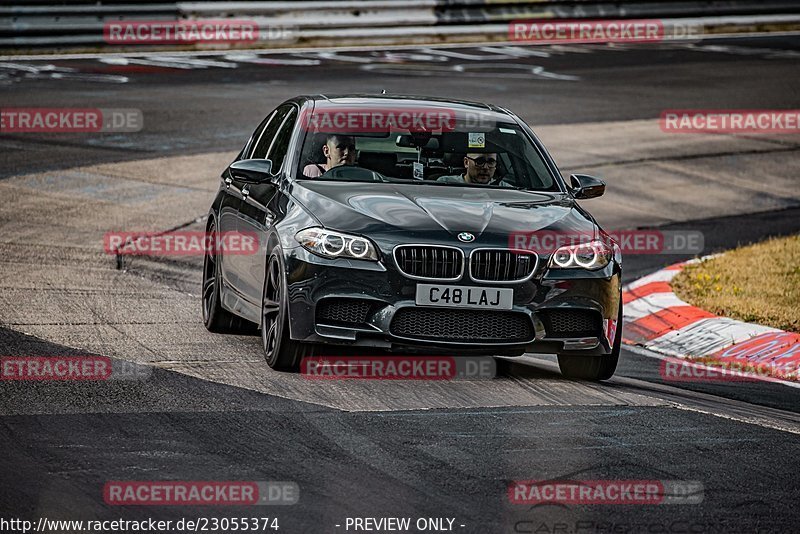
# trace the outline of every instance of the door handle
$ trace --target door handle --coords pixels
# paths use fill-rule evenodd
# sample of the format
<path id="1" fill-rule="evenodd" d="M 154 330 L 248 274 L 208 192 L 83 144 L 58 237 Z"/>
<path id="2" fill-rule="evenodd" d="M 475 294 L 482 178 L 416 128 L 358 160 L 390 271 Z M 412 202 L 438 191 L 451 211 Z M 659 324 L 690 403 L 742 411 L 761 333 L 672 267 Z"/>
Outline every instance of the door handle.
<path id="1" fill-rule="evenodd" d="M 249 190 L 247 185 L 246 185 L 241 189 L 241 193 L 244 198 L 247 198 L 249 195 Z"/>

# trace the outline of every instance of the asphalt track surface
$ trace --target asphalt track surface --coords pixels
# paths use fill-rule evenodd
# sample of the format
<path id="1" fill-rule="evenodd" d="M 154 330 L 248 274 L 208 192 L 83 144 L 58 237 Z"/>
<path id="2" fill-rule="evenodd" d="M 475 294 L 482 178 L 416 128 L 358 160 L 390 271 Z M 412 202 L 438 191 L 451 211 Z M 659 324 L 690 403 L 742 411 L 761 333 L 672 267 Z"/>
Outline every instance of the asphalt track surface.
<path id="1" fill-rule="evenodd" d="M 270 371 L 261 358 L 258 338 L 214 336 L 203 331 L 199 315 L 199 259 L 136 258 L 121 272 L 102 251 L 101 236 L 108 229 L 170 228 L 202 217 L 216 189 L 216 177 L 268 110 L 294 94 L 386 91 L 482 100 L 509 106 L 535 127 L 565 172 L 580 170 L 602 176 L 610 183 L 608 196 L 586 205 L 606 227 L 702 231 L 706 254 L 800 230 L 798 136 L 706 136 L 664 140 L 652 126 L 664 108 L 800 109 L 800 38 L 774 37 L 635 47 L 542 47 L 520 52 L 471 48 L 247 56 L 247 61 L 193 56 L 177 60 L 3 60 L 0 75 L 4 106 L 139 108 L 146 119 L 143 131 L 127 134 L 3 134 L 0 138 L 0 224 L 0 345 L 3 355 L 107 355 L 147 367 L 147 380 L 93 383 L 0 383 L 0 511 L 3 517 L 71 519 L 238 517 L 278 517 L 282 532 L 343 532 L 347 517 L 449 517 L 459 532 L 792 532 L 798 521 L 799 389 L 768 383 L 706 384 L 666 383 L 659 375 L 658 360 L 625 348 L 615 378 L 600 385 L 563 380 L 550 358 L 533 355 L 499 362 L 497 379 L 446 383 L 357 381 L 313 382 Z M 179 507 L 107 506 L 101 492 L 108 480 L 292 480 L 300 486 L 300 503 L 281 507 Z M 704 488 L 702 504 L 643 506 L 522 506 L 509 503 L 506 492 L 510 480 L 597 479 L 700 481 Z M 626 282 L 690 255 L 632 255 L 625 258 Z"/>

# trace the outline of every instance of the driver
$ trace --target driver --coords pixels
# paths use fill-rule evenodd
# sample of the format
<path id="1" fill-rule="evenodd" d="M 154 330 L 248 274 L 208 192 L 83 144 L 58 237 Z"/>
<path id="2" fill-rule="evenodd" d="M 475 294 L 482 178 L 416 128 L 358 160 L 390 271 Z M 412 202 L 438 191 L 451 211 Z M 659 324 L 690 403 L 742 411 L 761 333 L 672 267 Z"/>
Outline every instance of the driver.
<path id="1" fill-rule="evenodd" d="M 318 177 L 334 167 L 342 165 L 354 165 L 356 158 L 356 150 L 354 137 L 341 134 L 330 134 L 326 137 L 326 141 L 322 148 L 323 153 L 326 159 L 326 163 L 322 164 L 310 164 L 305 166 L 303 170 L 303 175 L 310 178 Z"/>
<path id="2" fill-rule="evenodd" d="M 504 187 L 514 187 L 503 180 L 498 183 L 493 182 L 494 176 L 497 166 L 498 161 L 496 153 L 468 153 L 464 158 L 465 173 L 461 175 L 446 175 L 438 178 L 436 182 L 449 183 L 464 183 L 478 185 L 500 185 Z"/>

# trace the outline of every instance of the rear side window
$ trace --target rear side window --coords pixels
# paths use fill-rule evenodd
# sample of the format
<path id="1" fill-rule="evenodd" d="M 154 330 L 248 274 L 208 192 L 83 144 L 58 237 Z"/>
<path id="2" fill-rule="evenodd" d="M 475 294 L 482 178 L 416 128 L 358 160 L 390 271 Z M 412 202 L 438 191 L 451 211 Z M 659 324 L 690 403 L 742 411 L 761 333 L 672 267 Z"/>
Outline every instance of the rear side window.
<path id="1" fill-rule="evenodd" d="M 259 137 L 255 142 L 249 158 L 254 159 L 265 159 L 274 138 L 278 130 L 286 117 L 294 108 L 290 105 L 285 105 L 277 109 L 266 126 L 262 131 Z"/>
<path id="2" fill-rule="evenodd" d="M 284 117 L 283 125 L 275 136 L 268 153 L 268 157 L 272 162 L 272 173 L 277 174 L 281 169 L 287 154 L 289 144 L 296 120 L 296 111 L 293 107 L 288 114 Z"/>
<path id="3" fill-rule="evenodd" d="M 243 153 L 243 158 L 249 158 L 252 152 L 255 145 L 260 138 L 264 130 L 276 112 L 274 109 L 259 125 L 251 136 L 244 148 Z"/>

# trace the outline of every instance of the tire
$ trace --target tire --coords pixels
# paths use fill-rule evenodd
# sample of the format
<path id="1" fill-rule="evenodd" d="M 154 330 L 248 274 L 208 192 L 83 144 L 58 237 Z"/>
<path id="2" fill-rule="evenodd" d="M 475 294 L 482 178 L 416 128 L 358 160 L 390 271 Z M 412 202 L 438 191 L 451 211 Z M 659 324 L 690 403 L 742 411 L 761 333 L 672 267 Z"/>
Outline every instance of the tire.
<path id="1" fill-rule="evenodd" d="M 622 303 L 620 298 L 620 301 L 614 345 L 610 354 L 601 356 L 558 355 L 558 359 L 559 367 L 563 376 L 570 379 L 597 381 L 610 379 L 614 375 L 618 362 L 621 348 L 622 330 Z"/>
<path id="2" fill-rule="evenodd" d="M 302 359 L 313 355 L 315 346 L 295 341 L 290 338 L 288 306 L 288 297 L 280 249 L 276 247 L 270 257 L 265 276 L 262 304 L 261 332 L 262 346 L 267 364 L 274 370 L 293 372 L 299 371 Z"/>
<path id="3" fill-rule="evenodd" d="M 256 325 L 230 312 L 222 307 L 220 295 L 221 277 L 217 257 L 206 250 L 204 257 L 202 292 L 202 313 L 204 325 L 208 331 L 215 333 L 252 335 L 257 333 Z M 216 224 L 212 217 L 207 229 L 207 235 L 216 235 Z"/>

